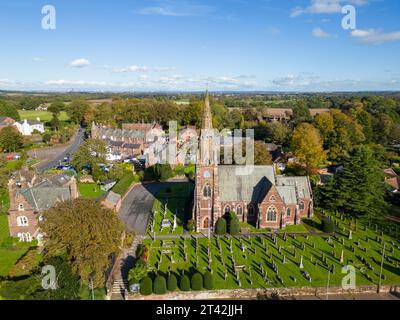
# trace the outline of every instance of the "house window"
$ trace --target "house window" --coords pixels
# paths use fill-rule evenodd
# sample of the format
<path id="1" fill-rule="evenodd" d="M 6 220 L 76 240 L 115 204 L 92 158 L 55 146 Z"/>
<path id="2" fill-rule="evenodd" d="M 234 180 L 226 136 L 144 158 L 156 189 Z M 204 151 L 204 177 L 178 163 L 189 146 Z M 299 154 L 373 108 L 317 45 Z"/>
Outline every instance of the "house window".
<path id="1" fill-rule="evenodd" d="M 277 212 L 275 207 L 270 207 L 267 212 L 267 221 L 276 221 L 277 219 Z"/>
<path id="2" fill-rule="evenodd" d="M 204 186 L 203 192 L 203 196 L 206 198 L 210 198 L 212 194 L 211 188 L 210 185 L 209 186 L 208 184 Z"/>
<path id="3" fill-rule="evenodd" d="M 305 205 L 303 201 L 299 203 L 301 204 L 299 206 L 300 210 L 304 210 L 305 209 Z"/>
<path id="4" fill-rule="evenodd" d="M 28 218 L 25 216 L 18 216 L 17 219 L 17 225 L 20 226 L 28 226 Z"/>
<path id="5" fill-rule="evenodd" d="M 209 228 L 209 218 L 208 217 L 206 218 L 205 219 L 203 223 L 203 228 Z"/>
<path id="6" fill-rule="evenodd" d="M 22 242 L 31 242 L 32 240 L 32 238 L 29 232 L 27 233 L 18 233 L 17 235 L 19 238 L 21 243 Z"/>
<path id="7" fill-rule="evenodd" d="M 242 216 L 243 214 L 243 210 L 242 206 L 238 206 L 236 209 L 236 211 L 237 215 Z"/>
<path id="8" fill-rule="evenodd" d="M 18 210 L 21 211 L 25 210 L 24 209 L 24 206 L 21 202 L 18 206 Z"/>
<path id="9" fill-rule="evenodd" d="M 249 216 L 254 216 L 255 214 L 255 209 L 253 205 L 250 205 L 248 209 L 248 212 Z"/>
<path id="10" fill-rule="evenodd" d="M 291 209 L 289 208 L 287 208 L 286 212 L 287 216 L 290 216 L 291 214 Z"/>

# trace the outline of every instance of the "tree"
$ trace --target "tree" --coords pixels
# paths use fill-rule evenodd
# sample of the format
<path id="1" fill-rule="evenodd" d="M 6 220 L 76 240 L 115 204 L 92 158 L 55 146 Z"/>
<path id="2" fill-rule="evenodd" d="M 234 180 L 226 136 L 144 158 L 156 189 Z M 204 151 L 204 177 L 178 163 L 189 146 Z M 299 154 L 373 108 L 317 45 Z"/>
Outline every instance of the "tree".
<path id="1" fill-rule="evenodd" d="M 83 125 L 87 124 L 85 122 L 85 117 L 90 108 L 90 105 L 85 101 L 79 100 L 75 100 L 68 105 L 66 109 L 67 113 L 71 120 L 77 124 Z"/>
<path id="2" fill-rule="evenodd" d="M 135 265 L 134 268 L 131 269 L 128 274 L 128 280 L 130 285 L 138 283 L 145 277 L 147 276 L 147 267 L 145 263 L 141 260 L 138 260 Z"/>
<path id="3" fill-rule="evenodd" d="M 241 231 L 239 219 L 237 218 L 236 214 L 230 218 L 229 225 L 229 234 L 232 235 L 236 235 L 240 234 L 240 230 Z"/>
<path id="4" fill-rule="evenodd" d="M 161 295 L 166 293 L 167 292 L 167 288 L 166 281 L 165 277 L 161 275 L 159 275 L 155 278 L 154 282 L 154 286 L 153 291 L 155 294 Z"/>
<path id="5" fill-rule="evenodd" d="M 186 226 L 186 230 L 190 232 L 193 232 L 195 229 L 196 224 L 195 220 L 191 219 L 187 222 Z"/>
<path id="6" fill-rule="evenodd" d="M 145 277 L 140 283 L 140 293 L 143 295 L 148 295 L 152 294 L 153 290 L 153 283 L 151 278 L 149 277 Z"/>
<path id="7" fill-rule="evenodd" d="M 172 291 L 170 292 L 176 291 L 177 287 L 178 287 L 177 280 L 177 279 L 175 275 L 171 273 L 172 274 L 169 274 L 167 281 L 167 285 L 168 291 Z"/>
<path id="8" fill-rule="evenodd" d="M 199 291 L 203 289 L 203 276 L 199 273 L 197 272 L 193 274 L 191 280 L 191 286 L 192 290 Z"/>
<path id="9" fill-rule="evenodd" d="M 183 291 L 189 291 L 191 290 L 189 277 L 185 274 L 181 277 L 180 282 L 180 290 Z"/>
<path id="10" fill-rule="evenodd" d="M 267 142 L 269 142 L 274 143 L 278 145 L 282 145 L 288 138 L 290 130 L 289 130 L 288 126 L 280 122 L 272 122 L 266 124 L 267 137 L 266 138 Z"/>
<path id="11" fill-rule="evenodd" d="M 215 286 L 215 284 L 214 277 L 210 271 L 206 271 L 206 273 L 204 275 L 204 288 L 207 290 L 213 290 Z"/>
<path id="12" fill-rule="evenodd" d="M 222 217 L 217 220 L 215 228 L 215 233 L 218 235 L 223 235 L 227 233 L 227 225 L 226 220 Z"/>
<path id="13" fill-rule="evenodd" d="M 12 126 L 8 126 L 0 130 L 0 148 L 9 152 L 14 152 L 19 150 L 23 147 L 23 143 L 24 143 L 23 137 L 16 128 Z"/>
<path id="14" fill-rule="evenodd" d="M 15 121 L 19 121 L 20 119 L 20 117 L 17 109 L 14 103 L 6 101 L 0 101 L 0 117 L 9 117 L 15 120 Z"/>
<path id="15" fill-rule="evenodd" d="M 307 123 L 303 123 L 294 129 L 291 144 L 292 149 L 297 161 L 301 164 L 305 165 L 308 172 L 310 172 L 314 168 L 323 163 L 326 159 L 326 152 L 323 150 L 322 141 L 319 131 L 312 126 L 311 124 Z"/>
<path id="16" fill-rule="evenodd" d="M 293 107 L 292 112 L 293 110 L 292 118 L 291 120 L 294 126 L 296 126 L 304 122 L 310 122 L 312 121 L 312 117 L 310 113 L 309 109 L 304 101 L 301 100 L 297 102 L 297 104 Z"/>
<path id="17" fill-rule="evenodd" d="M 146 170 L 147 179 L 155 179 L 159 181 L 164 182 L 169 179 L 173 176 L 173 171 L 170 164 L 160 164 L 158 163 L 147 169 Z"/>
<path id="18" fill-rule="evenodd" d="M 327 218 L 323 218 L 321 222 L 323 232 L 328 233 L 333 233 L 335 230 L 335 225 L 331 219 Z"/>
<path id="19" fill-rule="evenodd" d="M 65 255 L 67 261 L 71 263 L 73 271 L 79 275 L 84 283 L 90 283 L 92 280 L 95 287 L 102 287 L 104 283 L 104 278 L 105 272 L 109 267 L 111 256 L 118 254 L 123 228 L 122 224 L 113 211 L 104 207 L 99 203 L 92 200 L 78 199 L 58 203 L 56 206 L 43 213 L 44 222 L 42 226 L 43 233 L 45 234 L 44 242 L 46 255 L 50 257 L 53 256 Z"/>
<path id="20" fill-rule="evenodd" d="M 99 163 L 106 163 L 106 154 L 107 150 L 105 142 L 101 140 L 91 139 L 84 142 L 80 147 L 76 153 L 75 153 L 71 162 L 74 167 L 79 171 L 81 170 L 83 166 L 88 165 L 92 167 L 92 169 L 96 167 Z"/>
<path id="21" fill-rule="evenodd" d="M 379 162 L 371 148 L 364 146 L 359 146 L 353 151 L 348 159 L 344 163 L 344 168 L 343 172 L 339 174 L 320 190 L 321 204 L 325 208 L 345 212 L 358 218 L 366 218 L 369 220 L 378 220 L 382 218 L 386 212 L 387 206 L 385 199 L 386 191 L 384 181 L 384 174 Z"/>

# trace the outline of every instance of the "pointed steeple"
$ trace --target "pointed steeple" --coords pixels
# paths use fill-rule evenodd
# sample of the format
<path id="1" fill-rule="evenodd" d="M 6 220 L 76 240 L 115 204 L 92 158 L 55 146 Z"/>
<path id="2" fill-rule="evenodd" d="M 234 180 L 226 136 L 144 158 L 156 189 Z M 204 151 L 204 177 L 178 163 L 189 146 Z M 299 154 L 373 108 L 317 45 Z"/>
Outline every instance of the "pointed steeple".
<path id="1" fill-rule="evenodd" d="M 202 123 L 202 129 L 206 129 L 205 130 L 214 128 L 213 127 L 212 124 L 212 117 L 209 99 L 208 87 L 205 94 L 205 102 L 203 114 Z"/>

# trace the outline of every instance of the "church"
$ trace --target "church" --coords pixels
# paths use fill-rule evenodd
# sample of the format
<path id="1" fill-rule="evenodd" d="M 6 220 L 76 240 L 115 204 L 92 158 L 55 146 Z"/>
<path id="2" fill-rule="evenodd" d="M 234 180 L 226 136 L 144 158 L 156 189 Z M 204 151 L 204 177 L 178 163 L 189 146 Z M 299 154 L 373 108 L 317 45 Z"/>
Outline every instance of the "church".
<path id="1" fill-rule="evenodd" d="M 304 176 L 294 177 L 288 177 L 277 174 L 273 165 L 267 166 L 252 166 L 250 174 L 238 174 L 239 165 L 219 165 L 219 151 L 214 147 L 220 144 L 215 139 L 212 123 L 212 117 L 208 93 L 207 91 L 205 98 L 205 103 L 202 121 L 202 127 L 199 144 L 201 152 L 196 167 L 193 215 L 196 222 L 196 231 L 201 232 L 213 231 L 217 220 L 230 212 L 235 212 L 241 222 L 249 223 L 260 229 L 281 229 L 288 225 L 300 224 L 302 217 L 313 217 L 313 201 L 311 185 L 308 177 Z"/>

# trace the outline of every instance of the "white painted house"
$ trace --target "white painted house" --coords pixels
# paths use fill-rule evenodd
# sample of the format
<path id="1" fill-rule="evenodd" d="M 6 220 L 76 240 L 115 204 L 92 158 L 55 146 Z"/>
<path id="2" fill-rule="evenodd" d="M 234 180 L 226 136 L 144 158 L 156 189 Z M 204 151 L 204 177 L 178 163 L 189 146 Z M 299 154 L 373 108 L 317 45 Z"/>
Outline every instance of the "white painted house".
<path id="1" fill-rule="evenodd" d="M 29 136 L 36 130 L 41 133 L 45 133 L 44 125 L 40 120 L 40 118 L 37 118 L 37 120 L 26 120 L 26 119 L 22 121 L 16 122 L 14 124 L 22 135 Z"/>

